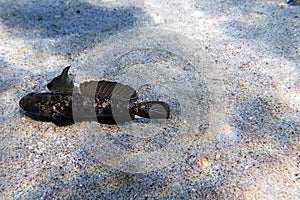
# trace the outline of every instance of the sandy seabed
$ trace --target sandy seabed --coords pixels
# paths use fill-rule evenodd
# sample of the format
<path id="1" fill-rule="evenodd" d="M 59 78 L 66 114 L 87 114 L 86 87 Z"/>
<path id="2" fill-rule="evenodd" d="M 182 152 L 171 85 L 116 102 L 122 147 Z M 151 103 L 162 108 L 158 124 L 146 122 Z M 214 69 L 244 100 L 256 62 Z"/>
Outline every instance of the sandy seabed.
<path id="1" fill-rule="evenodd" d="M 206 1 L 202 0 L 172 1 L 94 1 L 86 0 L 66 1 L 0 0 L 0 122 L 0 165 L 1 169 L 0 188 L 0 199 L 208 199 L 300 199 L 299 164 L 300 160 L 300 6 L 287 5 L 284 1 Z M 101 79 L 118 81 L 136 88 L 142 100 L 164 100 L 171 106 L 172 119 L 165 121 L 150 121 L 139 119 L 124 125 L 115 126 L 99 124 L 95 122 L 78 122 L 73 125 L 60 127 L 50 122 L 36 121 L 26 116 L 18 105 L 18 101 L 29 92 L 47 92 L 45 84 L 60 73 L 66 65 L 72 65 L 71 72 L 78 83 L 88 79 Z"/>

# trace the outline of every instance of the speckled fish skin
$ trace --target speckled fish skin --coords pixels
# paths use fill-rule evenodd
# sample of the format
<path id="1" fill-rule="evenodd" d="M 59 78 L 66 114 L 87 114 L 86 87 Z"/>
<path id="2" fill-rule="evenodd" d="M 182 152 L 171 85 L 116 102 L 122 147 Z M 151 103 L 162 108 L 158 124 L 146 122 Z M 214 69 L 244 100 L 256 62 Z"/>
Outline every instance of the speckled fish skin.
<path id="1" fill-rule="evenodd" d="M 170 111 L 168 104 L 160 101 L 138 102 L 138 97 L 136 92 L 132 87 L 115 82 L 101 80 L 103 81 L 89 81 L 81 83 L 78 88 L 74 89 L 73 81 L 69 78 L 68 73 L 70 66 L 67 66 L 60 75 L 54 78 L 51 82 L 47 84 L 47 88 L 52 92 L 40 93 L 30 93 L 21 99 L 19 103 L 20 107 L 28 114 L 38 119 L 45 118 L 49 119 L 58 125 L 67 125 L 75 122 L 73 121 L 85 121 L 96 120 L 101 123 L 111 124 L 122 123 L 133 120 L 136 115 L 146 118 L 157 119 L 168 119 Z"/>
<path id="2" fill-rule="evenodd" d="M 28 113 L 37 117 L 46 117 L 55 119 L 56 117 L 60 116 L 59 113 L 63 114 L 66 119 L 68 119 L 66 118 L 72 119 L 72 98 L 70 95 L 66 95 L 61 93 L 30 93 L 25 96 L 19 101 L 19 106 Z"/>
<path id="3" fill-rule="evenodd" d="M 20 107 L 31 115 L 35 116 L 37 118 L 48 118 L 57 124 L 65 125 L 74 122 L 73 116 L 73 112 L 76 112 L 79 117 L 77 120 L 82 121 L 88 121 L 96 118 L 100 123 L 112 124 L 116 124 L 116 122 L 112 110 L 112 99 L 110 98 L 97 96 L 93 98 L 89 96 L 85 96 L 78 94 L 69 95 L 60 93 L 30 93 L 22 98 L 19 103 Z M 118 116 L 122 116 L 122 112 L 124 114 L 129 113 L 130 119 L 123 118 L 123 123 L 134 119 L 136 115 L 146 118 L 166 119 L 169 118 L 169 107 L 166 103 L 158 101 L 135 103 L 130 104 L 130 101 L 120 100 L 115 102 L 114 106 L 118 107 L 117 114 Z M 149 115 L 149 110 L 155 106 L 159 106 L 157 110 L 152 109 L 153 116 Z M 90 107 L 94 109 L 93 113 L 89 112 Z"/>

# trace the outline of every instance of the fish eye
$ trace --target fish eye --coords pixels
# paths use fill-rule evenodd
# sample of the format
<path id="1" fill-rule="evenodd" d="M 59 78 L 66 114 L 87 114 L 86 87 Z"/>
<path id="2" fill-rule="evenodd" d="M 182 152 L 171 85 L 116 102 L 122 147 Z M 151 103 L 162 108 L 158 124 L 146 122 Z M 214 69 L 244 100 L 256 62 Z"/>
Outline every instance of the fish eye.
<path id="1" fill-rule="evenodd" d="M 27 102 L 31 107 L 34 103 L 31 98 L 29 98 L 28 97 Z"/>

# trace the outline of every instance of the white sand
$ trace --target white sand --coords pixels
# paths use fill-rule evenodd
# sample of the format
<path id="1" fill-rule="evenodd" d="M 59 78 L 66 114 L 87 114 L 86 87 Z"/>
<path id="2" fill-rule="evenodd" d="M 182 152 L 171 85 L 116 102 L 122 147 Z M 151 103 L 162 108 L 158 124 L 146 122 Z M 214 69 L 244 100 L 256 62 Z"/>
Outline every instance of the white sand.
<path id="1" fill-rule="evenodd" d="M 1 125 L 0 130 L 1 158 L 0 199 L 47 199 L 54 198 L 77 199 L 142 199 L 148 197 L 164 198 L 241 199 L 297 199 L 300 195 L 300 53 L 300 6 L 288 6 L 282 1 L 152 1 L 59 1 L 51 2 L 22 0 L 17 2 L 0 0 L 0 97 Z M 83 122 L 60 128 L 49 122 L 34 121 L 19 111 L 18 100 L 31 91 L 39 92 L 46 91 L 45 84 L 61 72 L 67 64 L 71 64 L 77 81 L 89 79 L 101 79 L 116 80 L 137 88 L 143 100 L 160 99 L 168 102 L 171 106 L 173 118 L 167 122 L 141 123 L 137 121 L 123 126 L 111 126 L 90 122 Z"/>

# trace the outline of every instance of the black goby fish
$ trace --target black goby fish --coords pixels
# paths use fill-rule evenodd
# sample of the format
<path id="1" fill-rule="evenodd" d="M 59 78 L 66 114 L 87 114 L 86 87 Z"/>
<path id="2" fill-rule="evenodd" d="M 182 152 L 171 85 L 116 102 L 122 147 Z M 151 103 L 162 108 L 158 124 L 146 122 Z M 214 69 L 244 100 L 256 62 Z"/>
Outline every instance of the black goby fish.
<path id="1" fill-rule="evenodd" d="M 143 118 L 160 119 L 168 119 L 170 115 L 170 109 L 167 103 L 160 101 L 154 101 L 140 102 L 136 91 L 130 86 L 115 82 L 107 81 L 90 81 L 81 83 L 78 89 L 74 88 L 73 82 L 68 75 L 69 66 L 63 70 L 62 74 L 54 78 L 51 82 L 47 84 L 47 88 L 52 92 L 36 93 L 29 93 L 20 100 L 19 105 L 26 112 L 25 114 L 33 118 L 43 120 L 49 120 L 58 125 L 68 125 L 74 123 L 74 121 L 85 121 L 96 120 L 101 123 L 112 124 L 122 123 L 134 120 L 136 115 Z"/>

